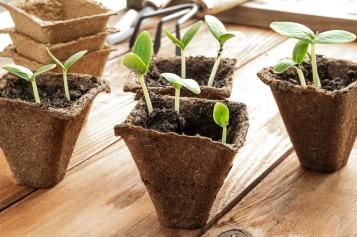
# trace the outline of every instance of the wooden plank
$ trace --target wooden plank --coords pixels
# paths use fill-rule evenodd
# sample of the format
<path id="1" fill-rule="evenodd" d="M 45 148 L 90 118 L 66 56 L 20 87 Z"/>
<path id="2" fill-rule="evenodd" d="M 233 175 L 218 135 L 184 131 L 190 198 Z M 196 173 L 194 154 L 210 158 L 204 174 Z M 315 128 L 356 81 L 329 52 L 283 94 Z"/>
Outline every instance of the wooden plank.
<path id="1" fill-rule="evenodd" d="M 248 2 L 218 15 L 223 21 L 231 23 L 263 27 L 269 27 L 269 24 L 274 21 L 289 21 L 298 22 L 306 25 L 317 31 L 324 31 L 334 29 L 342 29 L 357 33 L 357 29 L 356 25 L 357 21 L 357 2 L 354 0 L 332 1 L 320 0 L 315 1 L 303 0 L 260 0 Z"/>
<path id="2" fill-rule="evenodd" d="M 357 142 L 356 142 L 348 163 L 346 167 L 339 171 L 333 174 L 323 174 L 305 170 L 300 167 L 295 152 L 276 169 L 251 193 L 227 214 L 211 229 L 203 236 L 216 236 L 223 232 L 234 229 L 242 230 L 254 236 L 317 236 L 321 237 L 340 236 L 357 236 L 357 186 L 355 180 L 355 175 L 357 171 Z"/>

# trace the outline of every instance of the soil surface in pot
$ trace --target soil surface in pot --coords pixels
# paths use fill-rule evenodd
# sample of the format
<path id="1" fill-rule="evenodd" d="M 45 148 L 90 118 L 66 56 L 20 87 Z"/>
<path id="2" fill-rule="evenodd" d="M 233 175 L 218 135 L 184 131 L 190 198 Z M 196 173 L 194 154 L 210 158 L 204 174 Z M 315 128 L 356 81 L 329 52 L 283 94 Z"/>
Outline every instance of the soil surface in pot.
<path id="1" fill-rule="evenodd" d="M 174 104 L 174 100 L 163 100 L 158 96 L 152 94 L 151 98 L 154 109 L 152 113 L 148 116 L 146 110 L 138 110 L 136 111 L 134 124 L 145 128 L 161 132 L 173 132 L 182 135 L 187 135 L 191 136 L 200 135 L 211 139 L 215 141 L 220 141 L 222 134 L 222 128 L 215 123 L 213 119 L 213 108 L 214 104 L 207 100 L 204 102 L 200 103 L 194 100 L 190 101 L 195 105 L 194 109 L 182 106 L 180 108 L 180 113 L 178 114 L 173 108 Z M 242 106 L 230 102 L 230 123 L 228 127 L 227 143 L 232 144 L 234 143 L 234 133 L 237 129 L 238 124 L 233 121 L 239 121 L 238 117 L 240 117 Z"/>
<path id="2" fill-rule="evenodd" d="M 357 66 L 351 62 L 344 62 L 334 59 L 326 58 L 320 55 L 317 58 L 318 70 L 322 88 L 329 91 L 333 91 L 342 89 L 346 87 L 357 80 Z M 285 72 L 280 74 L 274 74 L 274 77 L 279 80 L 287 81 L 295 85 L 300 85 L 300 82 L 295 70 L 294 69 L 290 69 Z M 312 72 L 311 63 L 304 61 L 301 67 L 308 85 L 312 85 Z M 340 64 L 345 64 L 344 66 Z"/>
<path id="3" fill-rule="evenodd" d="M 65 97 L 63 85 L 63 79 L 62 74 L 45 74 L 38 77 L 36 81 L 41 101 L 40 106 L 44 107 L 65 108 L 71 107 L 74 103 L 84 95 L 91 89 L 97 87 L 99 83 L 97 78 L 93 76 L 74 74 L 69 74 L 68 79 L 71 101 L 68 101 Z M 0 97 L 12 99 L 17 99 L 29 102 L 35 102 L 34 99 L 31 83 L 25 80 L 16 78 L 18 77 L 6 73 L 0 81 Z"/>
<path id="4" fill-rule="evenodd" d="M 146 82 L 148 87 L 157 87 L 170 86 L 169 82 L 160 75 L 160 74 L 165 72 L 174 73 L 181 76 L 181 62 L 180 58 L 170 58 L 168 59 L 153 60 L 149 71 L 145 77 Z M 209 77 L 213 67 L 214 63 L 214 58 L 209 58 L 201 56 L 199 57 L 186 57 L 186 77 L 191 78 L 197 81 L 201 87 L 207 85 Z M 217 88 L 221 88 L 227 85 L 226 79 L 233 75 L 236 68 L 235 64 L 237 60 L 231 59 L 222 59 L 214 81 L 213 86 Z"/>

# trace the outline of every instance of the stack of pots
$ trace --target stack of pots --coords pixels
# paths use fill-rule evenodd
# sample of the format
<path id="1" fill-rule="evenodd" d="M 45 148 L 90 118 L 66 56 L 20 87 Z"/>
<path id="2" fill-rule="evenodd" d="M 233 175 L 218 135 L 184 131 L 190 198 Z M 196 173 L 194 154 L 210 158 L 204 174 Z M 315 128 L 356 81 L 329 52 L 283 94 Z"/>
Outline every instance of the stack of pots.
<path id="1" fill-rule="evenodd" d="M 76 52 L 87 49 L 88 53 L 80 61 L 71 68 L 71 72 L 100 76 L 102 74 L 105 64 L 112 49 L 105 44 L 105 39 L 108 34 L 113 33 L 112 29 L 107 28 L 107 23 L 110 16 L 116 14 L 98 3 L 90 0 L 55 0 L 43 1 L 27 0 L 14 5 L 1 1 L 0 5 L 9 11 L 14 22 L 16 28 L 0 30 L 3 33 L 8 33 L 13 41 L 13 45 L 9 45 L 0 55 L 13 58 L 16 64 L 22 65 L 34 70 L 38 69 L 39 67 L 53 62 L 49 56 L 46 49 L 47 47 L 59 60 L 64 61 Z M 60 71 L 59 66 L 53 71 Z"/>

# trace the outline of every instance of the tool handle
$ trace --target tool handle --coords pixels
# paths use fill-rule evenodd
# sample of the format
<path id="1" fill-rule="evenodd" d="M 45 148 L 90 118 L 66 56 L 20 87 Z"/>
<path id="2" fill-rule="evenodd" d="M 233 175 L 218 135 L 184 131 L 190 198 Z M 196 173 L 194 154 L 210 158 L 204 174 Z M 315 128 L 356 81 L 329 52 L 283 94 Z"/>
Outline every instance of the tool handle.
<path id="1" fill-rule="evenodd" d="M 167 6 L 171 1 L 172 0 L 144 0 L 143 2 L 143 6 L 150 6 L 156 9 L 163 8 Z"/>
<path id="2" fill-rule="evenodd" d="M 226 10 L 230 9 L 239 5 L 243 3 L 249 1 L 247 0 L 197 0 L 197 3 L 201 6 L 201 10 L 200 15 L 212 14 L 217 14 Z"/>

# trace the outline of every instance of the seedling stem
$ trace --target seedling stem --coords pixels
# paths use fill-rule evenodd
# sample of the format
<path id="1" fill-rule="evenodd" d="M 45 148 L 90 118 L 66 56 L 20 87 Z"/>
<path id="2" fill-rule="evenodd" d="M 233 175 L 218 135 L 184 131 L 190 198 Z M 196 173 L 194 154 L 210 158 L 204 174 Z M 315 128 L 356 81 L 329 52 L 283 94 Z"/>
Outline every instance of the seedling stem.
<path id="1" fill-rule="evenodd" d="M 67 70 L 63 70 L 63 74 L 64 86 L 65 95 L 68 101 L 71 101 L 69 91 L 68 85 L 67 74 Z"/>
<path id="2" fill-rule="evenodd" d="M 315 45 L 313 42 L 311 45 L 311 61 L 312 71 L 313 79 L 313 83 L 316 89 L 317 88 L 321 88 L 321 84 L 318 73 L 317 67 L 316 56 L 315 49 Z"/>
<path id="3" fill-rule="evenodd" d="M 178 88 L 175 88 L 175 110 L 178 114 L 179 113 L 180 99 L 180 90 L 182 89 Z"/>
<path id="4" fill-rule="evenodd" d="M 225 126 L 223 127 L 222 138 L 222 143 L 226 143 L 227 131 L 227 126 Z"/>
<path id="5" fill-rule="evenodd" d="M 223 45 L 220 45 L 220 48 L 215 62 L 211 73 L 210 76 L 208 83 L 208 86 L 211 87 L 213 86 L 213 82 L 217 73 L 222 57 Z"/>
<path id="6" fill-rule="evenodd" d="M 181 49 L 181 75 L 182 79 L 186 79 L 186 63 L 184 49 Z"/>
<path id="7" fill-rule="evenodd" d="M 146 84 L 144 80 L 144 75 L 138 74 L 137 75 L 137 76 L 141 85 L 143 93 L 144 93 L 144 97 L 146 102 L 149 114 L 152 113 L 153 109 L 153 107 L 151 101 Z"/>
<path id="8" fill-rule="evenodd" d="M 303 72 L 299 67 L 300 66 L 294 66 L 295 70 L 296 69 L 300 82 L 301 86 L 305 88 L 306 87 L 306 83 L 305 78 Z"/>

